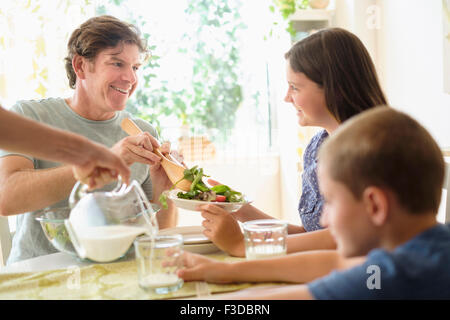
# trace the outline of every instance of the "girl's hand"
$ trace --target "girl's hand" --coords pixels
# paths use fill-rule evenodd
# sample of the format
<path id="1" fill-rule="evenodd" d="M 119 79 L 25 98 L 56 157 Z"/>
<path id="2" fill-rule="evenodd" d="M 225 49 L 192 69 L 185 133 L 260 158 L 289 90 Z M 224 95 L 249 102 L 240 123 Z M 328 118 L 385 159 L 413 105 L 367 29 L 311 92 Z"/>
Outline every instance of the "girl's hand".
<path id="1" fill-rule="evenodd" d="M 213 204 L 208 204 L 206 205 L 202 205 L 198 207 L 204 220 L 203 220 L 202 224 L 205 229 L 203 233 L 218 247 L 222 250 L 234 256 L 245 257 L 245 251 L 244 238 L 239 225 L 238 221 L 234 218 L 233 214 Z"/>

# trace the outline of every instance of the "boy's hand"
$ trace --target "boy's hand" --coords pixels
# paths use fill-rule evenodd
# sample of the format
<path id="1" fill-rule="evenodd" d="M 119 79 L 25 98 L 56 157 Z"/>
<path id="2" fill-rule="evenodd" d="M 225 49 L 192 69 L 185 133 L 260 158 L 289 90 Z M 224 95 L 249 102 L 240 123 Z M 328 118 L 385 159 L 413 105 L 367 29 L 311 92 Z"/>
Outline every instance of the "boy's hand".
<path id="1" fill-rule="evenodd" d="M 185 267 L 178 271 L 178 276 L 186 281 L 205 281 L 215 283 L 228 283 L 232 281 L 227 274 L 228 273 L 227 268 L 229 264 L 224 262 L 220 262 L 200 255 L 187 252 L 183 252 L 183 263 Z"/>

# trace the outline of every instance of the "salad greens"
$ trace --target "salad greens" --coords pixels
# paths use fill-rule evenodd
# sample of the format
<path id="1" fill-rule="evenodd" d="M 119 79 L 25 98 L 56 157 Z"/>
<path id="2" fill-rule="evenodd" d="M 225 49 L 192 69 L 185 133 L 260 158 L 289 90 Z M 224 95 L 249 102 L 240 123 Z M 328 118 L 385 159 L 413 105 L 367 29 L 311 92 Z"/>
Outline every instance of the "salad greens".
<path id="1" fill-rule="evenodd" d="M 240 202 L 244 201 L 242 193 L 236 191 L 225 185 L 217 185 L 210 188 L 206 186 L 202 179 L 204 177 L 210 177 L 203 173 L 203 169 L 196 166 L 193 167 L 184 171 L 184 177 L 174 184 L 168 191 L 174 189 L 178 183 L 184 179 L 192 182 L 191 185 L 190 190 L 186 192 L 178 192 L 176 197 L 183 199 L 207 201 L 228 202 Z M 167 192 L 163 192 L 160 197 L 159 200 L 164 209 L 168 209 L 167 200 Z"/>
<path id="2" fill-rule="evenodd" d="M 41 222 L 45 230 L 48 239 L 54 247 L 58 250 L 63 252 L 67 252 L 71 254 L 76 254 L 75 248 L 73 246 L 65 226 L 63 222 L 61 223 Z"/>

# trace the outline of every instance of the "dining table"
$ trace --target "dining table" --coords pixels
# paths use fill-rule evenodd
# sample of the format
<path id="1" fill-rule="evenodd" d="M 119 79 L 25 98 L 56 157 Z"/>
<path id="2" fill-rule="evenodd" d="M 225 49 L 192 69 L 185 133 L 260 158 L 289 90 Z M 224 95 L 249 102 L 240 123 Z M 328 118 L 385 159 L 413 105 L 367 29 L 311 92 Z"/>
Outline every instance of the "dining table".
<path id="1" fill-rule="evenodd" d="M 17 262 L 0 268 L 0 300 L 20 300 L 25 299 L 40 300 L 149 300 L 160 299 L 213 299 L 221 294 L 245 289 L 251 287 L 260 287 L 278 285 L 281 283 L 241 283 L 219 284 L 209 283 L 202 281 L 194 281 L 184 282 L 183 286 L 177 291 L 165 294 L 159 294 L 139 288 L 137 270 L 134 251 L 130 250 L 128 254 L 116 261 L 109 263 L 99 263 L 83 260 L 73 255 L 63 252 L 59 252 L 41 256 Z M 217 260 L 230 262 L 242 260 L 246 258 L 233 257 L 222 251 L 219 251 L 203 255 Z"/>

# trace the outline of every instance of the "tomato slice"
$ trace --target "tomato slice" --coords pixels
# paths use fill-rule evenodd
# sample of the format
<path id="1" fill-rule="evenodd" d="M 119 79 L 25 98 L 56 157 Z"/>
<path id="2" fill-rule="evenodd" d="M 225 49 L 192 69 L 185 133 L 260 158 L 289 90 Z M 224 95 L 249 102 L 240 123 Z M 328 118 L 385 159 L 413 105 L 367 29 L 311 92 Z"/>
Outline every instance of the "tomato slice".
<path id="1" fill-rule="evenodd" d="M 216 195 L 216 197 L 215 201 L 220 202 L 225 202 L 226 200 L 226 196 L 222 195 Z"/>

